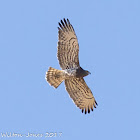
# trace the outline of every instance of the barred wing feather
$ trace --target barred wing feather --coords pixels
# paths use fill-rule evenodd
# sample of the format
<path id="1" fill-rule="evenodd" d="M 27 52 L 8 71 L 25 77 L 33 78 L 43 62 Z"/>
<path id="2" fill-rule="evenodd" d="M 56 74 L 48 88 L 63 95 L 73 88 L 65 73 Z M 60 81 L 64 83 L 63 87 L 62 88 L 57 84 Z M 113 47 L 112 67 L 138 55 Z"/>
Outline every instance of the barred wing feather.
<path id="1" fill-rule="evenodd" d="M 83 78 L 74 78 L 72 79 L 66 79 L 65 82 L 66 89 L 68 92 L 70 96 L 73 100 L 74 102 L 77 106 L 78 107 L 83 110 L 81 111 L 84 112 L 84 110 L 86 115 L 87 111 L 89 114 L 91 109 L 93 112 L 93 107 L 97 108 L 96 107 L 97 103 L 95 100 L 91 91 L 85 82 Z"/>
<path id="2" fill-rule="evenodd" d="M 59 22 L 58 32 L 59 36 L 58 47 L 57 55 L 59 62 L 60 65 L 63 70 L 66 69 L 74 68 L 79 67 L 79 56 L 78 58 L 79 52 L 79 47 L 77 38 L 73 27 L 70 23 L 68 19 L 66 21 L 65 18 L 63 22 L 62 19 L 60 24 Z"/>

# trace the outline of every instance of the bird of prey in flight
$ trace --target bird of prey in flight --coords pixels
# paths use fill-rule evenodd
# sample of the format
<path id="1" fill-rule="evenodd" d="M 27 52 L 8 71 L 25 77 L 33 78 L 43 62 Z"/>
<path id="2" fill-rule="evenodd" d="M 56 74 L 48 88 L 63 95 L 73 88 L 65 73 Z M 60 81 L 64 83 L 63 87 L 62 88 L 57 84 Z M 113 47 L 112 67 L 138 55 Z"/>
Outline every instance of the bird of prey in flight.
<path id="1" fill-rule="evenodd" d="M 57 88 L 64 80 L 66 89 L 72 99 L 76 105 L 78 107 L 82 110 L 82 114 L 84 111 L 86 115 L 87 111 L 89 114 L 91 109 L 93 112 L 93 108 L 96 108 L 97 103 L 90 89 L 87 85 L 83 77 L 84 77 L 91 73 L 90 72 L 82 68 L 79 63 L 79 47 L 78 40 L 73 27 L 69 20 L 64 18 L 64 19 L 59 22 L 58 33 L 58 45 L 57 56 L 59 61 L 60 67 L 63 69 L 61 70 L 55 69 L 51 67 L 49 69 L 46 73 L 46 77 L 45 77 L 49 84 L 55 88 Z"/>

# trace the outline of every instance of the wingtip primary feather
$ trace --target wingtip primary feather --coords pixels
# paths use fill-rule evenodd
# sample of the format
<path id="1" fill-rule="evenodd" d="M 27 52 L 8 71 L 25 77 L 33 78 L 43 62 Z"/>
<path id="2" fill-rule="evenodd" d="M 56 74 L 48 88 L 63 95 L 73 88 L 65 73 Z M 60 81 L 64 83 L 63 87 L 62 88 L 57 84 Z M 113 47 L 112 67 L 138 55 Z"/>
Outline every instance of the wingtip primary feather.
<path id="1" fill-rule="evenodd" d="M 70 22 L 68 18 L 67 17 L 67 21 L 70 25 Z"/>
<path id="2" fill-rule="evenodd" d="M 98 107 L 98 104 L 95 99 L 95 103 Z"/>
<path id="3" fill-rule="evenodd" d="M 66 25 L 67 23 L 65 18 L 64 17 L 63 19 L 65 23 Z"/>
<path id="4" fill-rule="evenodd" d="M 59 25 L 62 29 L 62 26 L 60 22 L 58 22 Z"/>
<path id="5" fill-rule="evenodd" d="M 88 107 L 88 113 L 90 113 L 90 109 Z"/>
<path id="6" fill-rule="evenodd" d="M 62 19 L 61 21 L 61 25 L 62 24 L 64 28 L 65 26 L 65 25 Z"/>

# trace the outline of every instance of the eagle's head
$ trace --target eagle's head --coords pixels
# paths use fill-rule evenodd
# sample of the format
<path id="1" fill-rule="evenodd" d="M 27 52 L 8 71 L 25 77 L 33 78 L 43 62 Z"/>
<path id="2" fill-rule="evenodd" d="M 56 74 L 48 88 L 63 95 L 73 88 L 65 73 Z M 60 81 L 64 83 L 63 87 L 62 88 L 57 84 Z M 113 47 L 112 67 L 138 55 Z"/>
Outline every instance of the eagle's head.
<path id="1" fill-rule="evenodd" d="M 92 73 L 89 72 L 89 71 L 85 70 L 86 76 Z"/>

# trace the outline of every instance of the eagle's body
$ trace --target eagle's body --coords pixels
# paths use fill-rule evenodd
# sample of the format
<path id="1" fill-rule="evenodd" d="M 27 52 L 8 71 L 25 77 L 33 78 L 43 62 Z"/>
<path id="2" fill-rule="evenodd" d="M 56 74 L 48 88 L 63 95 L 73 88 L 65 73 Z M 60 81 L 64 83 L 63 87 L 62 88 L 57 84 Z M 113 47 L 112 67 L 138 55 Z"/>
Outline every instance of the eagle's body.
<path id="1" fill-rule="evenodd" d="M 76 105 L 81 109 L 82 109 L 82 113 L 85 109 L 85 114 L 88 110 L 88 113 L 90 113 L 90 108 L 93 112 L 93 105 L 96 109 L 97 102 L 95 100 L 91 91 L 84 81 L 83 77 L 84 77 L 91 73 L 90 72 L 85 70 L 80 67 L 78 53 L 79 55 L 79 47 L 78 42 L 74 29 L 70 23 L 68 19 L 67 20 L 66 22 L 65 18 L 63 22 L 62 19 L 60 24 L 59 22 L 58 32 L 59 36 L 58 47 L 57 58 L 58 56 L 59 63 L 62 69 L 63 70 L 58 70 L 51 67 L 49 69 L 47 73 L 46 74 L 46 79 L 49 83 L 50 85 L 55 87 L 56 89 L 64 80 L 65 82 L 66 90 L 67 90 L 70 96 L 73 100 Z"/>
<path id="2" fill-rule="evenodd" d="M 75 68 L 62 70 L 64 73 L 63 72 L 64 76 L 64 79 L 69 79 L 77 77 L 78 78 L 87 76 L 87 75 L 91 73 L 87 71 L 82 69 L 80 66 L 79 68 Z"/>

